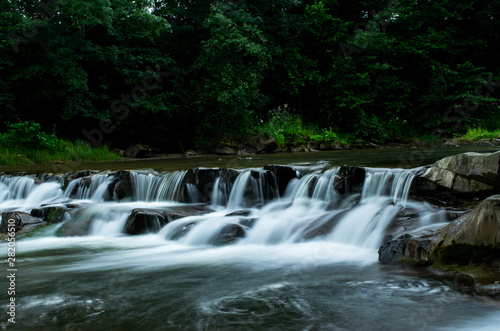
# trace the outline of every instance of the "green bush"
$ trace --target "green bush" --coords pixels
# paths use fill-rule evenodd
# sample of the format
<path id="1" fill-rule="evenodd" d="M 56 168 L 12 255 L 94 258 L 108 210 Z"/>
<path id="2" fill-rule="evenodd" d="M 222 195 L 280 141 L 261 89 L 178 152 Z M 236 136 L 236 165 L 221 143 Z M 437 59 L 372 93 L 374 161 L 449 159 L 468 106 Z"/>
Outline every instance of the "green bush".
<path id="1" fill-rule="evenodd" d="M 54 133 L 49 134 L 42 131 L 40 124 L 32 121 L 29 122 L 25 121 L 24 122 L 12 123 L 7 124 L 8 130 L 4 133 L 0 134 L 0 141 L 3 147 L 10 149 L 13 149 L 25 151 L 29 151 L 46 150 L 55 152 L 64 150 L 65 146 L 64 142 L 58 138 Z"/>
<path id="2" fill-rule="evenodd" d="M 462 136 L 458 137 L 459 140 L 467 140 L 474 141 L 482 139 L 500 138 L 500 130 L 492 131 L 490 131 L 479 126 L 480 127 L 474 128 L 470 128 L 469 126 L 467 133 Z"/>

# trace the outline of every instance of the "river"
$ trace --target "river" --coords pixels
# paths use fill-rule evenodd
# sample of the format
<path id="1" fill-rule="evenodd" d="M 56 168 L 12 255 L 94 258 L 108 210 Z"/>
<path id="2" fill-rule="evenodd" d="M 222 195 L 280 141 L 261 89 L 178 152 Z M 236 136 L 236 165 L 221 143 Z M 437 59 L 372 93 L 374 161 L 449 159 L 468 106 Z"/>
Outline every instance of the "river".
<path id="1" fill-rule="evenodd" d="M 6 174 L 0 177 L 0 210 L 5 211 L 29 211 L 48 205 L 76 205 L 62 223 L 47 226 L 32 237 L 16 240 L 16 324 L 9 323 L 7 313 L 0 321 L 1 328 L 7 330 L 469 330 L 497 330 L 500 323 L 500 305 L 498 301 L 474 295 L 471 285 L 454 278 L 432 274 L 422 269 L 381 265 L 376 252 L 388 227 L 396 216 L 410 209 L 420 211 L 418 228 L 444 225 L 443 209 L 410 198 L 409 190 L 418 166 L 430 163 L 441 157 L 463 151 L 456 149 L 428 151 L 424 159 L 417 158 L 414 150 L 358 151 L 267 156 L 215 157 L 108 165 L 99 165 L 99 170 L 152 168 L 158 172 L 132 172 L 134 190 L 129 198 L 110 197 L 108 188 L 115 173 L 103 173 L 92 176 L 93 185 L 78 190 L 78 178 L 63 191 L 61 182 L 47 176 L 40 181 L 25 175 Z M 178 211 L 186 208 L 206 208 L 204 212 L 160 224 L 139 235 L 127 235 L 123 230 L 133 210 Z M 224 183 L 224 172 L 220 172 L 210 192 L 211 201 L 202 203 L 202 192 L 195 192 L 181 181 L 187 175 L 179 170 L 201 166 L 237 169 L 237 179 Z M 332 188 L 343 164 L 368 166 L 361 191 L 341 194 Z M 298 177 L 290 180 L 283 193 L 262 166 L 269 163 L 294 164 Z M 76 224 L 90 224 L 86 235 L 62 236 L 63 228 L 72 222 Z M 1 300 L 6 306 L 10 301 L 4 276 Z M 179 201 L 176 192 L 183 189 L 191 202 Z M 0 243 L 2 259 L 7 260 L 7 243 Z M 423 164 L 404 164 L 404 160 L 412 160 Z M 71 168 L 87 168 L 86 164 Z"/>

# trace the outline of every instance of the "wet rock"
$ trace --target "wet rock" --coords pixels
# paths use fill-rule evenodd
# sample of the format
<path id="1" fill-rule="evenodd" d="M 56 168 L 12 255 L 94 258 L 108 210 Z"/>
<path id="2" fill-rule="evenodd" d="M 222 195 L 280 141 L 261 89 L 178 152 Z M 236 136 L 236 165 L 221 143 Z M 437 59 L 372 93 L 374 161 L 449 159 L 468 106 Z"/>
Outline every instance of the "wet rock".
<path id="1" fill-rule="evenodd" d="M 124 154 L 125 157 L 132 158 L 146 158 L 151 156 L 151 149 L 149 146 L 140 144 L 135 144 L 125 149 Z"/>
<path id="2" fill-rule="evenodd" d="M 366 172 L 364 168 L 353 166 L 341 166 L 339 170 L 336 178 L 334 181 L 334 189 L 343 194 L 348 194 L 361 193 L 363 185 L 365 178 Z"/>
<path id="3" fill-rule="evenodd" d="M 70 209 L 66 208 L 66 206 L 46 206 L 48 207 L 43 207 L 44 220 L 49 223 L 59 223 L 65 220 L 66 214 L 70 212 Z"/>
<path id="4" fill-rule="evenodd" d="M 37 218 L 44 218 L 44 212 L 42 208 L 33 208 L 30 213 L 33 216 Z"/>
<path id="5" fill-rule="evenodd" d="M 379 257 L 379 261 L 385 264 L 414 265 L 430 265 L 432 262 L 432 253 L 434 249 L 439 243 L 441 237 L 433 234 L 414 238 L 409 234 L 405 234 L 395 239 L 388 241 L 381 246 L 378 251 Z"/>
<path id="6" fill-rule="evenodd" d="M 38 230 L 47 226 L 49 224 L 47 223 L 38 223 L 34 224 L 29 224 L 24 226 L 18 233 L 18 234 L 22 234 L 24 235 L 32 233 Z"/>
<path id="7" fill-rule="evenodd" d="M 226 217 L 239 216 L 248 216 L 251 212 L 251 210 L 239 210 L 237 211 L 236 211 L 229 213 L 225 215 Z"/>
<path id="8" fill-rule="evenodd" d="M 59 236 L 87 236 L 90 232 L 91 226 L 96 216 L 97 215 L 89 215 L 85 209 L 78 209 L 71 217 L 71 218 L 61 225 L 56 234 Z"/>
<path id="9" fill-rule="evenodd" d="M 283 196 L 287 186 L 291 180 L 298 177 L 298 172 L 294 168 L 290 166 L 278 165 L 265 165 L 264 170 L 270 171 L 275 174 L 279 190 L 280 196 Z"/>
<path id="10" fill-rule="evenodd" d="M 10 226 L 14 225 L 15 231 L 16 232 L 20 231 L 25 226 L 37 224 L 42 223 L 42 220 L 39 219 L 25 212 L 17 211 L 13 211 L 11 212 L 3 212 L 2 217 L 1 226 L 2 232 L 8 232 L 9 224 Z M 9 223 L 9 220 L 14 220 L 13 222 Z"/>
<path id="11" fill-rule="evenodd" d="M 118 171 L 112 180 L 109 184 L 107 190 L 108 196 L 113 200 L 120 200 L 132 197 L 134 192 L 133 187 L 133 183 L 132 176 L 130 171 Z"/>
<path id="12" fill-rule="evenodd" d="M 160 213 L 152 211 L 138 210 L 133 210 L 131 214 L 128 218 L 124 230 L 127 234 L 131 235 L 135 235 L 149 233 L 154 233 L 158 232 L 161 228 L 169 222 L 168 218 Z"/>
<path id="13" fill-rule="evenodd" d="M 79 170 L 81 171 L 71 172 L 73 173 L 68 173 L 64 176 L 63 181 L 62 189 L 65 190 L 70 182 L 76 179 L 92 176 L 93 174 L 97 173 L 97 171 L 91 170 Z"/>
<path id="14" fill-rule="evenodd" d="M 221 229 L 215 241 L 215 244 L 221 245 L 233 242 L 239 238 L 241 238 L 245 237 L 246 233 L 246 232 L 243 226 L 239 224 L 225 224 Z"/>

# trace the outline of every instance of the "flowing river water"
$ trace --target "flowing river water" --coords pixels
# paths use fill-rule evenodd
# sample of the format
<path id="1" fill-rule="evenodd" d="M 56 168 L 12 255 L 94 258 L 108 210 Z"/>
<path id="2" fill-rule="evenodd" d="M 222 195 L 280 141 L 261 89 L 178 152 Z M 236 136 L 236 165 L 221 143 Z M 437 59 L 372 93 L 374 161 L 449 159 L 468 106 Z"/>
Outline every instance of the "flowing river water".
<path id="1" fill-rule="evenodd" d="M 353 156 L 343 153 L 279 155 L 274 160 L 266 156 L 239 159 L 235 157 L 191 160 L 168 165 L 159 161 L 143 165 L 158 171 L 132 171 L 133 192 L 126 200 L 109 194 L 115 173 L 103 172 L 91 176 L 91 184 L 81 185 L 83 179 L 74 179 L 65 187 L 57 177 L 8 174 L 0 175 L 0 211 L 29 211 L 47 205 L 74 205 L 78 211 L 65 215 L 64 222 L 48 226 L 31 237 L 16 241 L 16 324 L 9 323 L 7 313 L 0 321 L 0 328 L 7 330 L 497 330 L 500 323 L 500 305 L 498 301 L 473 295 L 471 285 L 454 278 L 435 275 L 421 269 L 381 265 L 378 261 L 377 251 L 392 221 L 407 210 L 418 210 L 417 228 L 438 228 L 447 222 L 443 209 L 409 198 L 411 183 L 419 168 L 402 164 L 392 151 L 374 156 L 370 151 L 357 151 Z M 145 233 L 130 235 L 123 232 L 133 210 L 180 210 L 199 207 L 204 212 L 170 221 L 165 225 L 156 218 Z M 231 182 L 219 169 L 208 191 L 209 201 L 203 201 L 203 192 L 185 181 L 186 169 L 203 164 L 212 167 L 237 169 Z M 332 188 L 343 163 L 368 166 L 362 187 L 358 193 L 342 194 Z M 279 189 L 276 178 L 261 168 L 267 163 L 293 164 L 298 176 Z M 65 236 L 63 229 L 69 223 L 89 225 L 85 235 Z M 426 164 L 461 150 L 436 150 L 424 160 Z M 0 299 L 5 308 L 9 301 L 8 284 L 4 277 Z M 7 243 L 0 243 L 2 259 L 7 260 Z M 397 154 L 410 156 L 413 151 L 407 150 Z M 144 167 L 134 163 L 135 170 Z M 179 198 L 180 191 L 187 200 Z"/>

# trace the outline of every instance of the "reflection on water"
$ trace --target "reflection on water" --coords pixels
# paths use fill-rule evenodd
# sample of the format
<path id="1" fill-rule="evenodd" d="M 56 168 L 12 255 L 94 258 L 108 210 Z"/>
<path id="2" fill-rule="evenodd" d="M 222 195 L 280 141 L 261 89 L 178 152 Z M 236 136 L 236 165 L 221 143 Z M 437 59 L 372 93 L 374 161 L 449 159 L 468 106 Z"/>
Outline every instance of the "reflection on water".
<path id="1" fill-rule="evenodd" d="M 267 164 L 286 164 L 315 163 L 320 160 L 329 162 L 333 165 L 350 165 L 376 167 L 412 168 L 427 165 L 447 156 L 465 152 L 492 152 L 497 151 L 499 147 L 489 146 L 471 146 L 467 147 L 442 148 L 432 147 L 381 149 L 357 150 L 348 150 L 305 153 L 287 153 L 265 154 L 238 156 L 213 156 L 179 157 L 156 160 L 142 159 L 128 160 L 120 162 L 113 162 L 69 164 L 57 164 L 45 166 L 7 167 L 0 165 L 0 171 L 15 172 L 23 171 L 32 172 L 41 172 L 64 173 L 84 169 L 108 170 L 143 169 L 154 169 L 160 171 L 170 171 L 187 169 L 199 167 L 212 167 L 241 169 L 255 167 L 261 167 Z"/>

